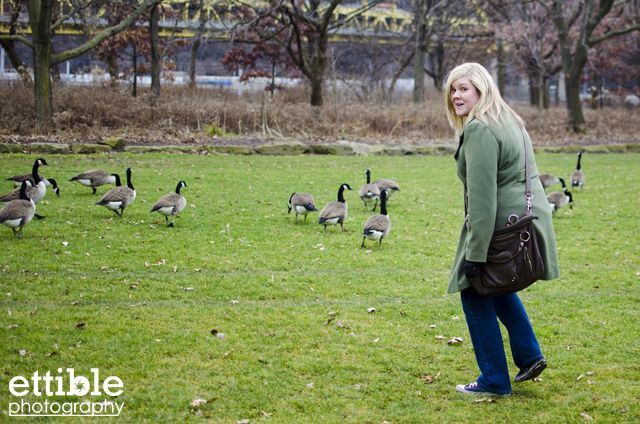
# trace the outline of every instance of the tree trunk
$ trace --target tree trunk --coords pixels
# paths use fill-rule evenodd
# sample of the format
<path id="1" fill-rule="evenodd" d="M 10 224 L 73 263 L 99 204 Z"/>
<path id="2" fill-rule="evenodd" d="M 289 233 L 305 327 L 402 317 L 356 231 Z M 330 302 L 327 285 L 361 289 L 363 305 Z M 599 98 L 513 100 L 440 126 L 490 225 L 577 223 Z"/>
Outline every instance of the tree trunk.
<path id="1" fill-rule="evenodd" d="M 414 56 L 414 81 L 413 98 L 413 102 L 420 104 L 424 103 L 425 77 L 425 52 L 420 46 L 416 46 L 416 52 Z"/>
<path id="2" fill-rule="evenodd" d="M 38 130 L 47 133 L 51 131 L 52 127 L 53 108 L 52 99 L 52 89 L 50 68 L 51 50 L 50 39 L 48 43 L 38 42 L 35 46 L 33 58 L 34 62 L 34 80 L 35 100 L 37 124 Z"/>
<path id="3" fill-rule="evenodd" d="M 189 87 L 193 89 L 196 87 L 196 78 L 197 52 L 202 42 L 202 38 L 197 35 L 196 34 L 196 38 L 193 42 L 191 51 L 190 68 L 190 74 Z"/>
<path id="4" fill-rule="evenodd" d="M 506 60 L 504 50 L 503 40 L 500 38 L 498 38 L 497 43 L 497 85 L 500 93 L 503 98 L 505 96 L 506 84 Z"/>
<path id="5" fill-rule="evenodd" d="M 133 97 L 137 97 L 137 78 L 138 74 L 137 63 L 137 49 L 135 44 L 132 45 L 133 51 L 132 59 L 133 61 L 133 84 L 132 93 Z"/>
<path id="6" fill-rule="evenodd" d="M 119 72 L 117 60 L 115 56 L 108 56 L 105 61 L 106 62 L 108 71 L 110 75 L 110 82 L 112 85 L 116 85 L 119 78 Z"/>
<path id="7" fill-rule="evenodd" d="M 408 67 L 415 54 L 415 49 L 411 51 L 408 57 L 402 62 L 402 57 L 404 54 L 404 47 L 400 57 L 399 62 L 401 62 L 399 66 L 396 66 L 388 91 L 388 96 L 391 101 L 394 92 L 397 81 L 406 68 Z"/>
<path id="8" fill-rule="evenodd" d="M 200 0 L 200 23 L 198 29 L 197 29 L 195 38 L 193 42 L 191 51 L 190 68 L 190 74 L 189 87 L 193 89 L 196 87 L 196 79 L 197 53 L 202 43 L 203 34 L 205 25 L 207 18 L 204 8 L 204 4 L 203 0 Z"/>
<path id="9" fill-rule="evenodd" d="M 0 45 L 5 51 L 13 67 L 21 78 L 23 85 L 28 88 L 33 88 L 33 81 L 30 75 L 26 69 L 22 61 L 18 55 L 15 46 L 14 41 L 0 40 Z"/>
<path id="10" fill-rule="evenodd" d="M 158 5 L 156 5 L 151 8 L 149 22 L 151 69 L 151 92 L 158 98 L 160 94 L 160 70 L 161 66 L 160 61 L 160 55 L 158 42 L 159 22 L 159 14 Z"/>
<path id="11" fill-rule="evenodd" d="M 435 89 L 440 92 L 443 90 L 444 79 L 445 77 L 444 61 L 445 51 L 444 46 L 441 42 L 437 42 L 436 47 L 435 45 L 434 53 L 430 55 L 430 59 L 432 71 L 432 76 Z"/>

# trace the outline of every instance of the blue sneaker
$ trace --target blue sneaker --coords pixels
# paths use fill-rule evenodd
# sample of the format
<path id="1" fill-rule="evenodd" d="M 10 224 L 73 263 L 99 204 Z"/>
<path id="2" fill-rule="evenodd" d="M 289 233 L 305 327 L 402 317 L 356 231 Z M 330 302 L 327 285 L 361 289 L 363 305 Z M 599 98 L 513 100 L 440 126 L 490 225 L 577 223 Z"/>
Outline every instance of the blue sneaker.
<path id="1" fill-rule="evenodd" d="M 485 389 L 479 386 L 477 382 L 475 382 L 465 385 L 456 385 L 456 391 L 469 394 L 491 395 L 496 396 L 509 396 L 511 393 L 501 394 L 492 392 Z"/>

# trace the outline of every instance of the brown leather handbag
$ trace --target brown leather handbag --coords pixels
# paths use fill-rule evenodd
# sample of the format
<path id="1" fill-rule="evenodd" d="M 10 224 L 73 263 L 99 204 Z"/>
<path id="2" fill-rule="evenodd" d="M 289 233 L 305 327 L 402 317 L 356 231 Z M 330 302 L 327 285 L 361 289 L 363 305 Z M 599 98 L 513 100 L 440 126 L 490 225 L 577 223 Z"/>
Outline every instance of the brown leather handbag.
<path id="1" fill-rule="evenodd" d="M 487 255 L 487 260 L 478 276 L 470 279 L 473 286 L 480 295 L 506 295 L 522 290 L 540 279 L 544 273 L 544 263 L 538 244 L 536 232 L 533 223 L 539 217 L 531 213 L 531 186 L 528 151 L 523 131 L 523 137 L 525 153 L 525 174 L 526 186 L 525 197 L 527 201 L 527 211 L 523 216 L 511 215 L 506 226 L 495 230 L 490 243 Z"/>

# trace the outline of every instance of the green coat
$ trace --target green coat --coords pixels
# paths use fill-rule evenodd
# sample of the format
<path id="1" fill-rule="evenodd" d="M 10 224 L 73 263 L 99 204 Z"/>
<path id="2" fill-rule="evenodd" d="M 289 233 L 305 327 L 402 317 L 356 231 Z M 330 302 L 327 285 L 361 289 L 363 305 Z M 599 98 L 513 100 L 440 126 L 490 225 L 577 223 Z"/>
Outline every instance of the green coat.
<path id="1" fill-rule="evenodd" d="M 524 147 L 522 132 L 513 118 L 507 117 L 506 124 L 488 126 L 477 120 L 469 122 L 461 135 L 458 150 L 454 156 L 457 163 L 457 175 L 468 188 L 468 212 L 461 232 L 448 287 L 447 292 L 454 293 L 471 286 L 469 279 L 464 275 L 463 266 L 465 259 L 474 262 L 485 262 L 488 248 L 494 229 L 506 226 L 508 217 L 513 214 L 522 215 L 528 210 L 525 196 L 525 172 Z M 529 152 L 532 193 L 532 213 L 540 218 L 534 222 L 545 267 L 544 281 L 560 277 L 551 210 L 543 187 L 538 177 L 538 173 L 529 135 L 525 132 Z"/>

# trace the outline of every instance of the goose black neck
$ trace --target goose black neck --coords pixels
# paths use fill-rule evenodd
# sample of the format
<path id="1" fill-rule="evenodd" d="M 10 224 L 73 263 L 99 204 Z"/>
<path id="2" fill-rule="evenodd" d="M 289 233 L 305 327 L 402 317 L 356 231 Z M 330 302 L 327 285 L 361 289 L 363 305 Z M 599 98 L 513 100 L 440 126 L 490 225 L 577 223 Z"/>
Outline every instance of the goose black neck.
<path id="1" fill-rule="evenodd" d="M 367 170 L 366 172 L 367 180 L 367 184 L 370 184 L 370 170 Z"/>
<path id="2" fill-rule="evenodd" d="M 127 171 L 127 185 L 131 190 L 135 190 L 132 184 L 131 177 L 131 172 L 132 174 L 131 168 L 128 168 Z"/>
<path id="3" fill-rule="evenodd" d="M 33 166 L 32 173 L 33 179 L 34 181 L 34 185 L 37 185 L 41 180 L 39 176 L 38 171 L 40 164 L 40 159 L 36 160 Z"/>
<path id="4" fill-rule="evenodd" d="M 381 198 L 380 196 L 381 201 L 380 212 L 382 215 L 388 215 L 386 206 L 387 196 L 387 191 L 385 190 L 384 189 L 381 193 Z"/>
<path id="5" fill-rule="evenodd" d="M 118 174 L 111 174 L 115 179 L 115 183 L 116 187 L 121 186 L 121 182 L 120 178 Z"/>
<path id="6" fill-rule="evenodd" d="M 341 185 L 338 192 L 338 202 L 343 203 L 345 203 L 345 200 L 343 195 L 344 189 L 344 185 Z"/>
<path id="7" fill-rule="evenodd" d="M 296 192 L 292 193 L 289 200 L 289 204 L 291 204 L 292 198 L 296 193 L 294 193 Z"/>
<path id="8" fill-rule="evenodd" d="M 580 170 L 581 168 L 581 158 L 582 154 L 580 154 L 582 153 L 578 154 L 578 159 L 577 168 L 575 169 Z"/>
<path id="9" fill-rule="evenodd" d="M 182 186 L 183 182 L 184 181 L 181 181 L 177 184 L 175 192 L 178 194 L 180 194 L 180 190 Z"/>
<path id="10" fill-rule="evenodd" d="M 23 181 L 21 184 L 20 191 L 20 199 L 25 200 L 30 200 L 26 193 L 28 184 L 27 181 Z"/>
<path id="11" fill-rule="evenodd" d="M 565 194 L 569 199 L 569 202 L 573 202 L 572 195 L 569 191 L 566 191 Z"/>
<path id="12" fill-rule="evenodd" d="M 566 189 L 567 188 L 564 179 L 560 178 L 559 179 L 560 183 L 561 182 L 563 190 L 564 189 Z"/>

